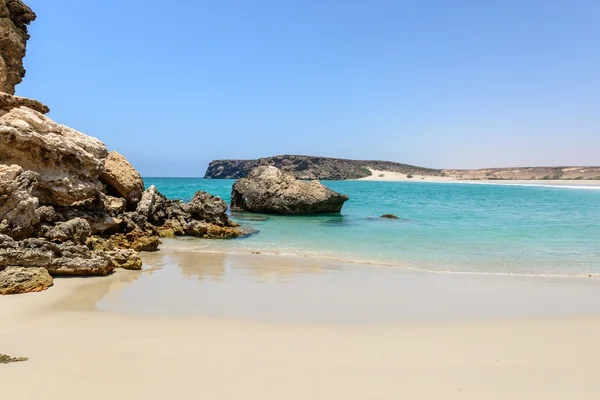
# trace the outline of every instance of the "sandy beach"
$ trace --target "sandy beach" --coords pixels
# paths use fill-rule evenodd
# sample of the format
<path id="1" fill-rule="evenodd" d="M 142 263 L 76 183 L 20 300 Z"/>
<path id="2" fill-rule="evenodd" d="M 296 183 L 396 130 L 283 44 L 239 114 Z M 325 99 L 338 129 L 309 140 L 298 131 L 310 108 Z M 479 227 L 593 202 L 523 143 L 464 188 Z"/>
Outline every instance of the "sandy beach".
<path id="1" fill-rule="evenodd" d="M 0 365 L 1 394 L 11 399 L 45 398 L 50 399 L 160 398 L 277 399 L 385 399 L 400 398 L 439 399 L 595 399 L 600 396 L 599 367 L 600 303 L 600 293 L 596 279 L 465 276 L 411 272 L 363 266 L 348 271 L 341 265 L 323 261 L 283 259 L 275 256 L 183 255 L 167 249 L 163 254 L 155 253 L 145 257 L 145 271 L 121 271 L 109 277 L 60 279 L 46 292 L 0 298 L 0 353 L 31 358 L 26 362 Z M 382 277 L 397 284 L 395 292 L 380 285 Z M 181 313 L 174 312 L 170 307 L 180 307 Z M 354 279 L 339 280 L 347 274 Z"/>
<path id="2" fill-rule="evenodd" d="M 600 187 L 600 180 L 554 180 L 550 179 L 538 180 L 502 180 L 496 179 L 492 180 L 482 179 L 478 180 L 458 179 L 456 177 L 438 176 L 430 176 L 414 175 L 410 178 L 405 174 L 397 172 L 375 170 L 371 169 L 372 175 L 358 180 L 373 181 L 394 181 L 427 182 L 453 182 L 479 184 L 498 184 L 521 185 L 559 186 L 582 186 L 587 187 L 596 186 Z"/>

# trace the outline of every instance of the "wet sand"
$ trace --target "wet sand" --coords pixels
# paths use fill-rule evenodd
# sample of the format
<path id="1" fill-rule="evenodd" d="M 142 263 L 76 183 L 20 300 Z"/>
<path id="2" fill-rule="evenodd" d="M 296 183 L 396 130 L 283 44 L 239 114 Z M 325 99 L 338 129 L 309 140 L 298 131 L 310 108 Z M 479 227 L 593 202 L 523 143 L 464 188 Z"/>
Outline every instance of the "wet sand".
<path id="1" fill-rule="evenodd" d="M 506 277 L 438 274 L 315 260 L 256 255 L 189 254 L 167 246 L 162 252 L 144 255 L 146 265 L 143 271 L 121 271 L 107 278 L 58 279 L 55 286 L 46 292 L 0 298 L 0 353 L 31 358 L 26 362 L 0 366 L 1 395 L 11 399 L 45 398 L 50 399 L 161 398 L 262 399 L 383 399 L 402 398 L 435 399 L 597 399 L 600 395 L 598 360 L 600 356 L 600 280 L 585 278 Z"/>

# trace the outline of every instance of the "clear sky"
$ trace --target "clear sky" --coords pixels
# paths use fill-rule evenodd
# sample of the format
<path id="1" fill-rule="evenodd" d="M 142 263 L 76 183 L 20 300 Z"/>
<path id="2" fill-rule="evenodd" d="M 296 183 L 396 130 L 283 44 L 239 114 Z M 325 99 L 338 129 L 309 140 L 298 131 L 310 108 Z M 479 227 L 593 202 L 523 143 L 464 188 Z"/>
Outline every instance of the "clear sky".
<path id="1" fill-rule="evenodd" d="M 242 0 L 236 1 L 170 0 L 25 0 L 39 16 L 33 24 L 25 63 L 28 73 L 16 93 L 41 100 L 51 107 L 51 118 L 98 138 L 125 155 L 145 176 L 202 176 L 209 160 L 221 158 L 253 158 L 287 153 L 396 161 L 424 166 L 457 168 L 529 165 L 600 165 L 600 1 L 596 0 L 389 0 Z"/>

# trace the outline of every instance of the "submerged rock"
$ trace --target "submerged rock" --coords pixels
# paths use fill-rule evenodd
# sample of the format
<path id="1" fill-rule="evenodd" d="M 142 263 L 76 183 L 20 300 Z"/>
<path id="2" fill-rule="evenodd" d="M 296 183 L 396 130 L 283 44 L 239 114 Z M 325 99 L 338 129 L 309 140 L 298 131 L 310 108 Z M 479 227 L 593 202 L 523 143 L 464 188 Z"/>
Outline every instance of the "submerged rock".
<path id="1" fill-rule="evenodd" d="M 8 267 L 1 271 L 0 272 L 0 294 L 4 295 L 13 294 L 17 294 L 33 292 L 39 292 L 45 290 L 53 284 L 53 279 L 46 269 L 41 267 L 28 268 L 22 267 Z"/>
<path id="2" fill-rule="evenodd" d="M 112 189 L 121 196 L 126 199 L 129 204 L 133 206 L 137 205 L 141 199 L 144 191 L 144 184 L 140 175 L 126 159 L 116 151 L 111 151 L 104 161 L 104 170 L 100 176 L 101 181 L 108 185 Z"/>
<path id="3" fill-rule="evenodd" d="M 232 189 L 231 208 L 236 211 L 246 211 L 262 213 L 293 215 L 304 214 L 339 213 L 344 203 L 350 198 L 346 195 L 338 193 L 315 181 L 309 182 L 298 180 L 291 174 L 285 173 L 274 167 L 269 166 L 257 168 L 251 172 L 247 178 L 240 179 L 235 182 Z"/>

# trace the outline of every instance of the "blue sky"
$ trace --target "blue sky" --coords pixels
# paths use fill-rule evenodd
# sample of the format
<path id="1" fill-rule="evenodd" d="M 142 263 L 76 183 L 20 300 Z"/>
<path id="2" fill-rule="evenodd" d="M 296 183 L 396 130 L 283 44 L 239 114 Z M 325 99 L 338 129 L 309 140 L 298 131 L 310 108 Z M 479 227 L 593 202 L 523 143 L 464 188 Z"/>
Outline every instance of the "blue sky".
<path id="1" fill-rule="evenodd" d="M 16 93 L 48 103 L 53 119 L 103 140 L 109 147 L 122 153 L 146 176 L 202 176 L 209 160 L 221 158 L 251 158 L 289 153 L 367 159 L 383 159 L 431 167 L 459 168 L 528 165 L 600 165 L 600 0 L 494 0 L 351 1 L 333 0 L 273 1 L 41 0 L 25 0 L 39 16 L 30 28 L 31 37 L 25 62 L 28 74 Z"/>

